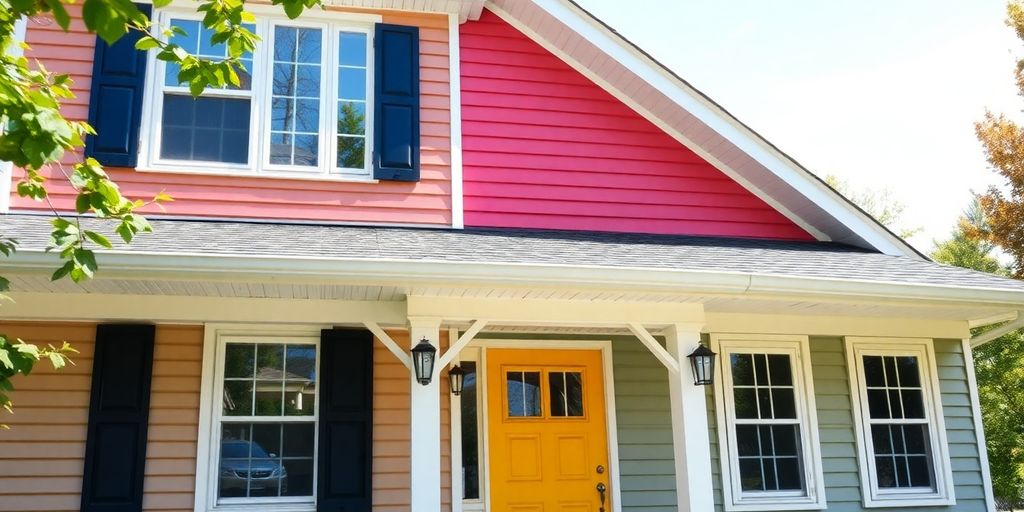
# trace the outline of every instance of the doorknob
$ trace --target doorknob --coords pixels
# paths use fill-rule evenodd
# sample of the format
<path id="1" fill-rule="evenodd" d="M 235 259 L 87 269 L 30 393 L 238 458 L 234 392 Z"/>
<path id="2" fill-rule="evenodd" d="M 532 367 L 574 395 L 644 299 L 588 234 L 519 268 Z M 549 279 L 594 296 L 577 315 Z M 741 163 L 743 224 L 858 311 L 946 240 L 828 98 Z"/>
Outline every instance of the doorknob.
<path id="1" fill-rule="evenodd" d="M 604 506 L 606 499 L 605 491 L 606 493 L 606 487 L 604 483 L 599 482 L 596 487 L 596 489 L 599 493 L 600 501 L 600 505 L 599 512 L 605 512 L 605 508 Z"/>

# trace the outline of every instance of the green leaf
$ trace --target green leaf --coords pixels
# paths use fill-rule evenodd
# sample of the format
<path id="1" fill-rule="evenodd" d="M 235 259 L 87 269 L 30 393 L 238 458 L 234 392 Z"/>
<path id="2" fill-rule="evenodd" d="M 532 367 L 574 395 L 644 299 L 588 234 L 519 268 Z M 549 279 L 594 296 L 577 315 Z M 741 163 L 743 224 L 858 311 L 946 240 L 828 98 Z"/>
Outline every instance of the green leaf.
<path id="1" fill-rule="evenodd" d="M 144 36 L 138 40 L 135 45 L 135 49 L 142 51 L 147 51 L 156 48 L 160 47 L 160 43 L 154 38 L 150 36 Z"/>
<path id="2" fill-rule="evenodd" d="M 97 232 L 89 230 L 84 231 L 85 236 L 91 240 L 98 245 L 109 249 L 113 247 L 111 243 L 108 238 L 101 234 Z"/>
<path id="3" fill-rule="evenodd" d="M 0 346 L 0 363 L 4 368 L 13 369 L 15 368 L 13 361 L 11 359 L 11 354 L 9 353 L 9 349 L 5 346 Z"/>
<path id="4" fill-rule="evenodd" d="M 50 352 L 48 355 L 51 363 L 55 369 L 59 369 L 64 367 L 66 363 L 65 362 L 65 358 L 60 354 L 56 352 Z"/>
<path id="5" fill-rule="evenodd" d="M 163 8 L 169 6 L 172 2 L 172 0 L 154 0 L 153 3 L 154 7 L 158 9 Z"/>
<path id="6" fill-rule="evenodd" d="M 73 261 L 66 261 L 65 264 L 54 272 L 51 277 L 51 281 L 56 281 L 68 275 L 75 267 Z"/>

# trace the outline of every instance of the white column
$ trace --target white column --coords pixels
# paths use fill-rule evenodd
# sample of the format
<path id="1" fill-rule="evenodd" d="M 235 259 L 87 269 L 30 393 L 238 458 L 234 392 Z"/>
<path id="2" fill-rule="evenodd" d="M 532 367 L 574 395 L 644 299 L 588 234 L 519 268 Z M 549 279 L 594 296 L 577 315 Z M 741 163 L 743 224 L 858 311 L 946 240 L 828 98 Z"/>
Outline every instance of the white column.
<path id="1" fill-rule="evenodd" d="M 691 367 L 687 356 L 700 344 L 700 330 L 698 325 L 676 324 L 665 331 L 666 348 L 678 364 L 679 373 L 669 372 L 676 487 L 679 512 L 710 512 L 714 510 L 712 472 L 707 413 L 704 387 L 694 385 Z"/>
<path id="2" fill-rule="evenodd" d="M 435 366 L 435 373 L 429 385 L 422 385 L 416 379 L 414 371 L 410 371 L 411 401 L 410 421 L 411 427 L 411 483 L 411 512 L 441 512 L 441 455 L 440 380 L 438 376 L 440 369 Z M 428 340 L 435 348 L 439 347 L 439 335 L 441 319 L 434 317 L 409 317 L 411 347 L 415 346 L 423 339 Z"/>

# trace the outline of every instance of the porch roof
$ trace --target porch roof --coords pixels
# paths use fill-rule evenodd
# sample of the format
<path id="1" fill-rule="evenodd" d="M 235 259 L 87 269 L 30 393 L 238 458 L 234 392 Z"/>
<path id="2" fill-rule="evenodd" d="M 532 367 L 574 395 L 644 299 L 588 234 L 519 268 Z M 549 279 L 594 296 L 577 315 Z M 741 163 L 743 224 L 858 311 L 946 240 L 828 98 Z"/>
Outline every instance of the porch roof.
<path id="1" fill-rule="evenodd" d="M 1024 304 L 1024 282 L 909 257 L 888 255 L 837 243 L 763 240 L 733 238 L 504 229 L 445 229 L 204 220 L 153 219 L 154 233 L 141 235 L 129 246 L 116 241 L 114 252 L 122 254 L 195 257 L 282 258 L 302 260 L 330 260 L 452 263 L 655 270 L 846 281 L 870 284 L 910 285 L 1020 293 Z M 45 249 L 50 231 L 49 215 L 9 214 L 0 218 L 0 234 L 19 240 L 19 254 L 38 253 Z M 83 218 L 84 228 L 109 231 L 110 227 L 95 219 Z"/>

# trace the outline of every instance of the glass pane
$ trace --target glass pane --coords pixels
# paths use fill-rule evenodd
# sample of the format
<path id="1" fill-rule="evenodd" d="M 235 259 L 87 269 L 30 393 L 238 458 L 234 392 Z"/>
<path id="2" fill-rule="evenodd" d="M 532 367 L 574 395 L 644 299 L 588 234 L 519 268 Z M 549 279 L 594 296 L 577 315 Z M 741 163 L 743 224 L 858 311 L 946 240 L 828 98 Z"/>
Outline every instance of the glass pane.
<path id="1" fill-rule="evenodd" d="M 758 408 L 760 412 L 760 418 L 768 419 L 773 418 L 771 398 L 771 390 L 767 388 L 757 388 L 758 404 Z"/>
<path id="2" fill-rule="evenodd" d="M 920 376 L 917 358 L 912 356 L 896 357 L 896 365 L 898 369 L 900 382 L 901 387 L 920 387 Z"/>
<path id="3" fill-rule="evenodd" d="M 203 27 L 199 21 L 193 20 L 172 19 L 169 24 L 185 33 L 176 33 L 169 38 L 169 42 L 176 45 L 200 58 L 207 60 L 220 60 L 227 56 L 227 47 L 223 44 L 213 44 L 211 37 L 215 34 L 213 30 Z M 240 60 L 247 71 L 236 69 L 238 73 L 241 84 L 237 89 L 247 90 L 251 88 L 252 53 L 245 53 Z M 180 68 L 177 64 L 166 63 L 164 84 L 168 86 L 180 86 L 177 78 Z M 255 25 L 245 24 L 244 27 L 251 32 L 255 32 Z"/>
<path id="4" fill-rule="evenodd" d="M 778 490 L 776 473 L 774 459 L 770 458 L 762 459 L 762 473 L 764 480 L 764 489 L 771 491 Z"/>
<path id="5" fill-rule="evenodd" d="M 907 454 L 928 454 L 929 437 L 927 433 L 927 426 L 923 425 L 902 425 L 905 449 Z"/>
<path id="6" fill-rule="evenodd" d="M 798 429 L 796 425 L 776 425 L 772 427 L 772 435 L 774 443 L 774 453 L 778 456 L 794 456 L 798 455 L 799 439 Z"/>
<path id="7" fill-rule="evenodd" d="M 751 388 L 738 388 L 733 390 L 734 396 L 736 415 L 737 419 L 758 419 L 758 410 L 755 389 Z"/>
<path id="8" fill-rule="evenodd" d="M 890 417 L 888 398 L 888 393 L 883 389 L 879 390 L 873 389 L 869 389 L 867 392 L 869 411 L 870 417 L 874 419 L 885 419 Z"/>
<path id="9" fill-rule="evenodd" d="M 283 414 L 283 382 L 279 380 L 271 381 L 255 381 L 255 398 L 254 415 L 259 416 L 279 416 Z"/>
<path id="10" fill-rule="evenodd" d="M 895 466 L 894 472 L 896 483 L 896 487 L 908 487 L 910 486 L 908 470 L 906 457 L 900 456 L 895 456 L 893 459 Z"/>
<path id="11" fill-rule="evenodd" d="M 281 486 L 281 496 L 312 496 L 314 483 L 313 474 L 313 466 L 314 460 L 311 458 L 298 458 L 296 459 L 285 459 L 282 461 Z"/>
<path id="12" fill-rule="evenodd" d="M 760 455 L 760 448 L 757 427 L 753 425 L 736 425 L 737 452 L 740 457 L 749 456 L 756 456 Z"/>
<path id="13" fill-rule="evenodd" d="M 755 383 L 760 386 L 766 386 L 770 384 L 768 376 L 767 357 L 765 354 L 755 354 L 753 355 L 755 371 Z"/>
<path id="14" fill-rule="evenodd" d="M 743 491 L 760 491 L 764 490 L 764 481 L 762 477 L 762 472 L 761 459 L 757 458 L 751 459 L 740 459 L 739 464 L 741 487 Z"/>
<path id="15" fill-rule="evenodd" d="M 255 344 L 244 344 L 230 343 L 225 346 L 225 367 L 224 376 L 227 378 L 252 378 L 254 374 L 255 352 Z"/>
<path id="16" fill-rule="evenodd" d="M 281 456 L 281 448 L 282 424 L 261 424 L 257 423 L 252 425 L 253 457 L 266 458 L 272 458 Z"/>
<path id="17" fill-rule="evenodd" d="M 895 462 L 892 456 L 876 456 L 875 460 L 878 483 L 880 488 L 892 488 L 897 487 Z"/>
<path id="18" fill-rule="evenodd" d="M 893 452 L 891 433 L 890 429 L 888 425 L 873 425 L 871 428 L 872 441 L 875 454 L 892 454 Z"/>
<path id="19" fill-rule="evenodd" d="M 731 361 L 732 379 L 734 385 L 746 386 L 750 386 L 754 385 L 753 368 L 752 355 L 748 354 L 731 354 Z"/>
<path id="20" fill-rule="evenodd" d="M 314 423 L 246 423 L 224 425 L 222 432 L 219 489 L 219 497 L 243 497 L 312 496 L 312 476 Z"/>
<path id="21" fill-rule="evenodd" d="M 931 476 L 931 465 L 927 456 L 911 456 L 907 458 L 907 462 L 910 484 L 913 487 L 932 487 Z"/>
<path id="22" fill-rule="evenodd" d="M 549 372 L 549 397 L 551 405 L 551 417 L 583 417 L 582 374 L 579 372 Z"/>
<path id="23" fill-rule="evenodd" d="M 317 166 L 319 150 L 318 135 L 320 128 L 320 111 L 322 31 L 318 29 L 274 26 L 274 54 L 271 117 L 271 135 L 270 164 L 305 166 Z"/>
<path id="24" fill-rule="evenodd" d="M 864 356 L 863 359 L 865 375 L 865 382 L 868 387 L 885 387 L 885 377 L 881 356 Z"/>
<path id="25" fill-rule="evenodd" d="M 346 32 L 341 32 L 339 38 L 339 64 L 342 66 L 366 67 L 367 44 L 366 39 L 366 35 L 362 33 Z"/>
<path id="26" fill-rule="evenodd" d="M 794 392 L 792 388 L 776 388 L 771 390 L 772 396 L 772 401 L 774 408 L 774 418 L 779 419 L 796 419 L 796 410 Z"/>
<path id="27" fill-rule="evenodd" d="M 904 418 L 904 414 L 901 405 L 902 403 L 900 391 L 896 389 L 891 389 L 887 391 L 890 408 L 890 418 Z"/>
<path id="28" fill-rule="evenodd" d="M 774 444 L 772 427 L 767 425 L 763 425 L 758 428 L 759 444 L 761 452 L 760 455 L 765 455 L 769 456 L 774 455 Z"/>
<path id="29" fill-rule="evenodd" d="M 338 133 L 352 135 L 365 135 L 365 126 L 366 106 L 363 102 L 341 101 L 338 107 Z"/>
<path id="30" fill-rule="evenodd" d="M 479 499 L 479 461 L 478 444 L 477 375 L 475 362 L 464 362 L 460 364 L 464 372 L 463 389 L 461 397 L 461 415 L 462 429 L 461 429 L 463 484 L 464 499 Z"/>
<path id="31" fill-rule="evenodd" d="M 339 68 L 339 83 L 338 98 L 346 100 L 366 100 L 366 69 L 346 68 Z"/>
<path id="32" fill-rule="evenodd" d="M 582 417 L 584 413 L 582 382 L 582 374 L 579 372 L 568 372 L 566 378 L 566 387 L 568 394 L 567 400 L 568 404 L 568 416 L 573 417 Z"/>
<path id="33" fill-rule="evenodd" d="M 279 344 L 262 344 L 257 346 L 256 353 L 256 379 L 282 379 L 284 367 L 284 346 Z"/>
<path id="34" fill-rule="evenodd" d="M 800 468 L 799 459 L 795 457 L 777 458 L 775 461 L 777 469 L 778 490 L 799 490 L 803 489 L 803 474 Z"/>
<path id="35" fill-rule="evenodd" d="M 308 381 L 314 381 L 316 377 L 316 349 L 315 345 L 285 345 L 286 354 L 285 365 L 286 378 Z"/>
<path id="36" fill-rule="evenodd" d="M 285 381 L 284 415 L 289 416 L 312 416 L 315 410 L 316 390 L 315 382 L 311 381 Z"/>
<path id="37" fill-rule="evenodd" d="M 788 355 L 772 354 L 767 356 L 768 360 L 768 364 L 771 380 L 771 385 L 776 386 L 788 386 L 792 385 L 792 373 L 790 363 L 790 358 Z"/>
<path id="38" fill-rule="evenodd" d="M 922 390 L 917 389 L 910 389 L 900 391 L 902 399 L 904 418 L 915 419 L 921 419 L 925 418 L 925 412 L 923 402 Z"/>
<path id="39" fill-rule="evenodd" d="M 509 417 L 537 417 L 541 415 L 540 401 L 540 372 L 507 372 L 506 377 L 507 393 L 509 409 L 508 413 Z"/>
<path id="40" fill-rule="evenodd" d="M 223 414 L 227 416 L 248 416 L 252 415 L 253 400 L 253 392 L 252 381 L 246 380 L 244 381 L 226 381 L 224 384 L 223 409 Z"/>
<path id="41" fill-rule="evenodd" d="M 314 453 L 314 423 L 283 423 L 281 456 L 285 458 L 306 457 L 313 457 Z"/>
<path id="42" fill-rule="evenodd" d="M 559 417 L 566 416 L 565 376 L 565 372 L 549 372 L 549 383 L 550 415 L 553 417 Z"/>
<path id="43" fill-rule="evenodd" d="M 896 369 L 895 358 L 887 356 L 882 358 L 883 360 L 884 367 L 887 386 L 892 387 L 899 387 L 899 381 Z"/>
<path id="44" fill-rule="evenodd" d="M 218 162 L 243 164 L 248 162 L 250 107 L 250 99 L 203 97 L 193 100 L 189 95 L 165 94 L 163 101 L 163 114 L 161 122 L 161 158 L 176 160 Z"/>
<path id="45" fill-rule="evenodd" d="M 308 97 L 319 98 L 320 91 L 321 71 L 320 66 L 306 65 L 297 65 L 295 89 L 295 95 L 299 97 Z"/>
<path id="46" fill-rule="evenodd" d="M 337 167 L 345 169 L 365 169 L 365 138 L 361 137 L 339 136 L 337 145 L 338 153 Z"/>

